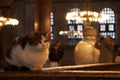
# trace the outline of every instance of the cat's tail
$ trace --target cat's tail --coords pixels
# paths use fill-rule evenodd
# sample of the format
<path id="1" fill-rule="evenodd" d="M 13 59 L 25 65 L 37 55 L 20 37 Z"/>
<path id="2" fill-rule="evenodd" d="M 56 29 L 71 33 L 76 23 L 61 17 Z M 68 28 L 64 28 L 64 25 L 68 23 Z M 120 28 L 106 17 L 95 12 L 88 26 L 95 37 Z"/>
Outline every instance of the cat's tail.
<path id="1" fill-rule="evenodd" d="M 6 63 L 6 64 L 3 70 L 0 71 L 15 71 L 13 70 L 17 71 L 17 67 L 15 66 L 14 65 L 14 61 L 13 63 L 12 59 L 10 59 L 7 57 L 5 57 Z"/>
<path id="2" fill-rule="evenodd" d="M 5 58 L 6 61 L 4 67 L 2 68 L 0 68 L 0 72 L 8 71 L 9 65 L 10 63 L 11 65 L 12 61 L 6 57 Z"/>
<path id="3" fill-rule="evenodd" d="M 15 64 L 13 60 L 6 57 L 5 56 L 6 63 L 13 65 Z"/>

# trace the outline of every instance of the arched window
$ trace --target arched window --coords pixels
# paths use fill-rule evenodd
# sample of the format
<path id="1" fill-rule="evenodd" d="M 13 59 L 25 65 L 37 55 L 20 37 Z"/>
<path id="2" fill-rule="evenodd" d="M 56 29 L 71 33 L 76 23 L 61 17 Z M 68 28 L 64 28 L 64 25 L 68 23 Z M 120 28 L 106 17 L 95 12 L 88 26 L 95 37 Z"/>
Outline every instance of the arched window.
<path id="1" fill-rule="evenodd" d="M 69 31 L 71 31 L 70 35 L 69 33 L 67 37 L 69 38 L 67 39 L 82 39 L 83 37 L 83 35 L 81 34 L 77 34 L 76 32 L 76 35 L 74 31 L 82 31 L 83 29 L 83 22 L 82 21 L 74 20 L 67 20 L 68 28 Z M 69 11 L 71 12 L 77 12 L 81 10 L 78 8 L 74 8 Z M 73 33 L 72 34 L 72 32 L 73 32 Z"/>
<path id="2" fill-rule="evenodd" d="M 107 8 L 107 7 L 103 9 L 102 10 L 100 13 L 109 15 L 109 19 L 105 21 L 99 22 L 100 23 L 99 34 L 100 35 L 105 36 L 109 35 L 110 36 L 114 39 L 116 38 L 115 29 L 115 13 L 111 8 Z"/>
<path id="3" fill-rule="evenodd" d="M 53 17 L 54 19 L 53 12 L 51 12 L 50 17 L 50 24 L 51 24 L 50 28 L 51 36 L 51 40 L 55 39 L 54 38 L 53 29 L 54 22 Z"/>

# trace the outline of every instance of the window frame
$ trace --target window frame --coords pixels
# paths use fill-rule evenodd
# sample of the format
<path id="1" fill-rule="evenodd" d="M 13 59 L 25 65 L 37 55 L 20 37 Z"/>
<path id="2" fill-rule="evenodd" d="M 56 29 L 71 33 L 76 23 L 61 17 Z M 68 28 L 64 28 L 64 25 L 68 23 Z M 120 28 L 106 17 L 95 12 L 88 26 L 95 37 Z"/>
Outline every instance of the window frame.
<path id="1" fill-rule="evenodd" d="M 67 20 L 68 28 L 69 31 L 71 31 L 70 28 L 72 26 L 74 26 L 74 30 L 77 31 L 79 30 L 79 31 L 83 31 L 84 25 L 83 27 L 83 22 L 82 21 L 78 21 L 74 20 L 75 21 L 71 20 Z M 70 34 L 68 34 L 67 37 L 67 39 L 70 39 L 68 40 L 73 39 L 77 39 L 75 40 L 79 39 L 82 39 L 83 37 L 83 35 L 81 34 L 76 35 Z M 73 12 L 77 12 L 81 10 L 78 8 L 73 8 L 69 11 Z M 78 25 L 82 26 L 82 30 L 80 30 L 77 28 Z"/>
<path id="2" fill-rule="evenodd" d="M 103 36 L 107 36 L 108 35 L 112 37 L 114 40 L 116 37 L 116 30 L 115 26 L 116 22 L 115 19 L 116 21 L 115 12 L 112 8 L 106 7 L 102 9 L 100 13 L 104 13 L 110 15 L 110 19 L 105 21 L 106 22 L 102 22 L 100 23 L 99 21 L 99 35 Z M 101 29 L 101 25 L 105 25 L 105 30 L 103 32 Z M 113 25 L 113 30 L 110 30 L 110 25 Z"/>

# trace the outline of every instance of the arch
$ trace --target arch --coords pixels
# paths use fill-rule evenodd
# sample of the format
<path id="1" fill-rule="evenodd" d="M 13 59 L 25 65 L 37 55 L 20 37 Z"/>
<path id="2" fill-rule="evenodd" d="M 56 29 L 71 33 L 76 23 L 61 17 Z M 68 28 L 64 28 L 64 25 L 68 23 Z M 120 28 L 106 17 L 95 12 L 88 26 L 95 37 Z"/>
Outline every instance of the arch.
<path id="1" fill-rule="evenodd" d="M 104 21 L 99 22 L 100 24 L 99 31 L 99 35 L 103 36 L 107 36 L 108 35 L 112 37 L 114 40 L 116 38 L 115 27 L 115 22 L 116 24 L 115 17 L 115 12 L 112 8 L 106 7 L 104 8 L 99 12 L 102 14 L 104 14 L 109 15 L 109 19 Z"/>
<path id="2" fill-rule="evenodd" d="M 83 37 L 83 35 L 81 34 L 72 34 L 76 32 L 73 31 L 82 31 L 83 29 L 83 22 L 78 20 L 67 20 L 68 28 L 68 30 L 74 32 L 67 35 L 68 40 L 69 39 L 82 39 Z M 79 12 L 81 10 L 78 8 L 74 8 L 70 9 L 70 12 Z"/>

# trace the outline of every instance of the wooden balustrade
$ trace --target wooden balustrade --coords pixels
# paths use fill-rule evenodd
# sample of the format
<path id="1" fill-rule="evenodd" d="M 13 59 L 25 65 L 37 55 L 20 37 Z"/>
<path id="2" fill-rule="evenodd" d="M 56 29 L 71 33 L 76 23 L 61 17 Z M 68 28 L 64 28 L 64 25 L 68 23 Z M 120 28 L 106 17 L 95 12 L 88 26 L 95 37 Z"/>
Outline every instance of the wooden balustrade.
<path id="1" fill-rule="evenodd" d="M 41 71 L 18 71 L 20 72 L 16 71 L 6 71 L 0 72 L 0 80 L 119 80 L 120 78 L 120 64 L 118 63 L 106 63 L 104 64 L 98 64 L 82 65 L 66 66 L 59 67 L 49 68 L 43 68 L 43 70 Z"/>

